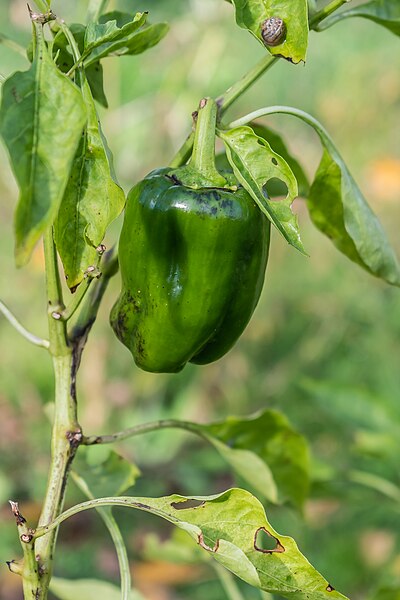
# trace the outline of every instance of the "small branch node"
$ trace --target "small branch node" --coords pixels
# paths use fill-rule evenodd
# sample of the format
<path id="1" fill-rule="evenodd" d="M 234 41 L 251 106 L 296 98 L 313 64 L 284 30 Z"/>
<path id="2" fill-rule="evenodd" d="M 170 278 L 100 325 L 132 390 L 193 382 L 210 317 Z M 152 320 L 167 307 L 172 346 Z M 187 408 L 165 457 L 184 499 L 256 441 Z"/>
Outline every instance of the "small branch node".
<path id="1" fill-rule="evenodd" d="M 25 524 L 26 520 L 22 515 L 19 510 L 19 507 L 18 502 L 15 502 L 10 500 L 9 502 L 11 507 L 12 512 L 16 520 L 17 526 L 21 526 Z"/>
<path id="2" fill-rule="evenodd" d="M 21 576 L 23 571 L 23 567 L 20 561 L 12 560 L 10 561 L 6 561 L 7 566 L 10 572 L 14 574 L 19 575 Z"/>
<path id="3" fill-rule="evenodd" d="M 57 17 L 51 9 L 49 10 L 45 13 L 38 13 L 33 11 L 29 4 L 27 4 L 27 6 L 30 18 L 32 22 L 37 22 L 43 25 L 51 21 L 56 20 Z"/>
<path id="4" fill-rule="evenodd" d="M 83 440 L 83 437 L 82 430 L 78 429 L 80 430 L 73 431 L 69 431 L 66 433 L 66 437 L 72 449 L 74 449 L 78 448 L 81 444 Z"/>

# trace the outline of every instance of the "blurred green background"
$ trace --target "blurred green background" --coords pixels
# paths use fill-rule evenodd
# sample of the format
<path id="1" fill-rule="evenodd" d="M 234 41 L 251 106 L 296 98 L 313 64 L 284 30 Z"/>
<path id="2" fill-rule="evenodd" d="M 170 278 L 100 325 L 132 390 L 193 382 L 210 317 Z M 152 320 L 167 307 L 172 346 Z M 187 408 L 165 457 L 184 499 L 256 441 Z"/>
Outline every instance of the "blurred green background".
<path id="1" fill-rule="evenodd" d="M 85 353 L 78 383 L 80 421 L 86 434 L 110 432 L 138 422 L 169 417 L 206 421 L 233 414 L 244 415 L 269 406 L 283 411 L 308 440 L 312 451 L 312 489 L 303 517 L 289 507 L 265 507 L 276 530 L 294 536 L 303 552 L 334 586 L 354 599 L 400 599 L 400 401 L 400 291 L 377 281 L 344 258 L 311 226 L 302 199 L 295 202 L 309 259 L 299 255 L 274 232 L 263 297 L 250 324 L 236 347 L 224 359 L 205 367 L 187 366 L 180 375 L 149 375 L 135 368 L 127 350 L 117 342 L 108 325 L 108 312 L 118 292 L 118 276 L 111 285 Z M 161 44 L 140 57 L 105 60 L 105 83 L 110 109 L 99 113 L 114 156 L 116 172 L 125 190 L 151 169 L 166 164 L 190 130 L 192 113 L 202 95 L 219 95 L 251 67 L 264 52 L 254 39 L 235 25 L 231 6 L 221 0 L 120 0 L 113 5 L 126 11 L 149 10 L 152 21 L 168 20 L 172 30 Z M 400 39 L 369 21 L 350 19 L 321 34 L 311 33 L 307 64 L 295 66 L 281 61 L 230 110 L 232 118 L 269 104 L 289 104 L 310 112 L 328 128 L 366 197 L 382 221 L 400 255 Z M 9 574 L 4 562 L 19 557 L 19 546 L 7 499 L 19 500 L 28 519 L 36 522 L 47 479 L 50 426 L 44 412 L 53 395 L 52 368 L 47 354 L 23 341 L 0 317 L 0 563 L 0 598 L 17 600 L 21 597 L 18 578 Z M 235 482 L 216 452 L 187 434 L 173 431 L 150 435 L 120 444 L 118 450 L 140 467 L 142 474 L 134 489 L 135 495 L 161 495 L 174 492 L 203 495 L 219 492 Z M 149 600 L 222 599 L 226 597 L 213 571 L 188 564 L 166 564 L 155 551 L 144 553 L 151 532 L 168 538 L 169 528 L 152 516 L 116 510 L 128 546 L 134 581 Z M 26 269 L 15 271 L 13 257 L 12 219 L 18 193 L 2 146 L 0 150 L 0 296 L 35 334 L 47 335 L 42 251 L 39 246 Z M 55 571 L 64 578 L 96 576 L 118 582 L 118 568 L 110 540 L 96 514 L 83 513 L 61 528 Z M 320 154 L 320 145 L 314 133 L 289 117 L 275 116 L 267 124 L 281 133 L 312 179 Z M 30 25 L 24 0 L 0 0 L 0 30 L 24 45 L 29 41 Z M 0 43 L 0 75 L 28 67 L 26 60 Z M 70 22 L 85 20 L 86 5 L 53 1 L 55 12 Z M 106 243 L 109 247 L 118 236 L 120 221 L 112 227 Z M 71 482 L 67 503 L 80 500 L 81 495 Z M 240 584 L 245 599 L 260 598 L 249 586 Z M 361 484 L 358 471 L 371 475 Z"/>

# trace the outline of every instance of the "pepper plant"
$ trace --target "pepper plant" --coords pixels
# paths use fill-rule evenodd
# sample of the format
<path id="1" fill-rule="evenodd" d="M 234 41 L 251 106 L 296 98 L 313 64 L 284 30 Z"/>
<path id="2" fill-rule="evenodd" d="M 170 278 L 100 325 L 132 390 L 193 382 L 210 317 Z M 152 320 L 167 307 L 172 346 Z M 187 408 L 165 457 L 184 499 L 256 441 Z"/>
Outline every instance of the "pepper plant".
<path id="1" fill-rule="evenodd" d="M 106 249 L 103 243 L 107 228 L 125 208 L 125 196 L 114 175 L 111 154 L 101 128 L 96 104 L 107 106 L 103 85 L 102 60 L 127 55 L 135 56 L 160 43 L 168 33 L 167 23 L 150 23 L 147 11 L 128 14 L 115 10 L 107 13 L 107 0 L 90 0 L 85 24 L 67 24 L 61 14 L 53 12 L 50 0 L 38 0 L 27 16 L 32 21 L 32 41 L 27 50 L 28 70 L 15 73 L 2 83 L 0 129 L 20 191 L 15 217 L 15 254 L 17 267 L 26 267 L 39 240 L 44 244 L 49 339 L 42 339 L 27 331 L 2 302 L 1 312 L 27 340 L 49 352 L 54 365 L 55 395 L 48 485 L 38 523 L 27 523 L 16 501 L 11 502 L 21 544 L 22 559 L 8 562 L 10 570 L 21 577 L 25 600 L 46 600 L 50 589 L 58 597 L 138 598 L 131 585 L 129 567 L 121 532 L 113 516 L 113 505 L 148 512 L 173 524 L 196 543 L 205 560 L 213 560 L 231 599 L 241 598 L 230 572 L 264 593 L 286 598 L 318 600 L 346 598 L 305 559 L 293 539 L 272 528 L 261 501 L 246 489 L 234 488 L 214 496 L 189 497 L 176 494 L 159 498 L 124 496 L 123 492 L 135 482 L 135 469 L 112 452 L 98 475 L 85 466 L 85 446 L 106 445 L 163 428 L 181 428 L 211 443 L 237 474 L 270 503 L 290 502 L 301 509 L 307 495 L 309 474 L 307 445 L 282 414 L 269 409 L 252 417 L 207 424 L 173 420 L 136 424 L 121 432 L 94 436 L 79 425 L 76 385 L 82 354 L 110 280 L 121 270 L 122 289 L 111 313 L 111 324 L 119 339 L 130 349 L 138 366 L 152 372 L 177 372 L 190 361 L 201 365 L 222 358 L 238 339 L 250 319 L 262 290 L 272 227 L 297 251 L 306 255 L 292 203 L 299 193 L 305 197 L 312 221 L 346 257 L 389 284 L 400 287 L 400 266 L 382 227 L 363 196 L 327 131 L 314 117 L 292 106 L 267 106 L 227 123 L 225 113 L 263 73 L 284 59 L 296 65 L 306 61 L 308 37 L 350 17 L 364 17 L 400 36 L 400 10 L 398 0 L 372 0 L 347 9 L 345 0 L 232 0 L 232 17 L 260 43 L 266 52 L 262 60 L 218 98 L 202 98 L 192 117 L 192 131 L 169 163 L 135 184 L 129 195 L 118 248 Z M 51 579 L 59 524 L 81 511 L 97 509 L 114 541 L 120 565 L 121 592 L 105 584 L 77 584 Z M 322 158 L 311 186 L 279 136 L 258 120 L 276 114 L 291 115 L 314 129 L 322 145 Z M 69 477 L 73 478 L 89 500 L 64 510 L 64 499 Z M 216 137 L 225 150 L 215 157 Z M 269 445 L 269 439 L 280 440 L 277 446 Z"/>

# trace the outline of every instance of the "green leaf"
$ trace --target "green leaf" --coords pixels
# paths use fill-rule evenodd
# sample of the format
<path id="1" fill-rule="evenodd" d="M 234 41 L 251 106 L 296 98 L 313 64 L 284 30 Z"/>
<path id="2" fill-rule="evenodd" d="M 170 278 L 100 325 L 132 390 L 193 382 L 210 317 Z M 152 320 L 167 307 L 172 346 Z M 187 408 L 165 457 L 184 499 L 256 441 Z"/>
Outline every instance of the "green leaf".
<path id="1" fill-rule="evenodd" d="M 44 39 L 41 25 L 34 23 L 36 39 L 36 50 L 33 62 L 28 71 L 15 73 L 4 83 L 2 102 L 0 110 L 0 132 L 9 151 L 12 167 L 20 189 L 20 196 L 15 217 L 16 247 L 16 259 L 18 267 L 25 264 L 29 259 L 34 246 L 41 236 L 44 230 L 53 223 L 60 205 L 68 179 L 72 163 L 86 119 L 86 111 L 79 89 L 58 70 L 48 52 Z"/>
<path id="2" fill-rule="evenodd" d="M 225 421 L 206 425 L 196 425 L 199 431 L 210 441 L 238 474 L 253 486 L 255 490 L 272 502 L 281 502 L 288 500 L 299 507 L 303 505 L 309 490 L 309 456 L 307 443 L 303 437 L 293 429 L 285 416 L 280 412 L 273 410 L 266 410 L 250 418 L 228 417 Z"/>
<path id="3" fill-rule="evenodd" d="M 126 38 L 139 29 L 145 22 L 147 17 L 147 13 L 136 13 L 133 18 L 129 16 L 129 20 L 127 22 L 123 13 L 114 13 L 111 20 L 106 20 L 109 15 L 105 15 L 101 18 L 99 23 L 92 22 L 87 25 L 85 33 L 84 48 L 85 57 L 94 49 L 102 45 Z M 121 15 L 123 21 L 120 27 L 117 22 L 116 15 Z"/>
<path id="4" fill-rule="evenodd" d="M 363 17 L 371 20 L 380 25 L 384 26 L 396 35 L 400 36 L 400 2 L 397 0 L 373 0 L 365 4 L 336 13 L 325 19 L 318 27 L 318 31 L 324 30 L 345 18 L 356 17 Z"/>
<path id="5" fill-rule="evenodd" d="M 251 127 L 256 135 L 267 141 L 274 151 L 282 157 L 287 163 L 291 169 L 297 181 L 299 196 L 306 198 L 309 192 L 310 186 L 308 178 L 299 162 L 297 160 L 289 151 L 284 141 L 280 135 L 273 130 L 266 126 L 255 123 L 251 123 Z M 285 194 L 285 186 L 278 180 L 274 180 L 275 185 L 269 187 L 269 192 L 271 196 L 281 196 Z"/>
<path id="6" fill-rule="evenodd" d="M 93 97 L 99 104 L 107 108 L 108 104 L 104 91 L 103 74 L 103 68 L 100 62 L 93 62 L 90 66 L 85 69 L 85 74 L 91 89 Z M 67 40 L 63 32 L 60 30 L 55 37 L 53 41 L 53 56 L 56 60 L 57 64 L 62 72 L 67 73 L 75 63 Z M 71 24 L 70 29 L 75 39 L 81 55 L 84 49 L 85 26 L 81 24 Z"/>
<path id="7" fill-rule="evenodd" d="M 243 580 L 255 587 L 291 600 L 345 600 L 344 596 L 338 592 L 318 573 L 301 553 L 293 539 L 276 532 L 268 521 L 262 504 L 249 492 L 239 489 L 232 489 L 217 495 L 201 497 L 189 497 L 178 495 L 159 498 L 136 498 L 132 497 L 102 498 L 73 507 L 64 513 L 61 520 L 88 508 L 112 505 L 131 507 L 158 515 L 188 533 L 206 553 Z"/>
<path id="8" fill-rule="evenodd" d="M 93 579 L 87 579 L 69 580 L 56 577 L 53 577 L 50 584 L 50 591 L 60 600 L 121 600 L 121 592 L 117 587 L 105 581 Z M 144 600 L 144 598 L 138 591 L 132 591 L 128 600 Z"/>
<path id="9" fill-rule="evenodd" d="M 225 144 L 228 159 L 238 180 L 252 197 L 262 211 L 270 220 L 289 243 L 301 252 L 306 254 L 301 240 L 296 216 L 291 212 L 291 205 L 298 192 L 297 183 L 294 175 L 286 161 L 278 154 L 272 150 L 267 141 L 257 136 L 250 127 L 243 126 L 227 131 L 219 131 L 219 135 Z M 273 178 L 277 178 L 283 181 L 288 189 L 287 198 L 278 202 L 270 201 L 265 193 L 264 188 L 268 181 Z"/>
<path id="10" fill-rule="evenodd" d="M 308 13 L 307 0 L 231 0 L 235 7 L 236 17 L 236 21 L 239 26 L 250 31 L 259 41 L 263 46 L 267 48 L 272 55 L 283 57 L 294 63 L 305 61 L 308 43 Z M 265 45 L 261 35 L 261 28 L 264 21 L 271 17 L 278 17 L 284 20 L 286 31 L 286 36 L 284 40 L 280 45 L 272 47 Z"/>
<path id="11" fill-rule="evenodd" d="M 374 275 L 394 285 L 400 286 L 400 267 L 393 250 L 379 221 L 367 203 L 341 157 L 326 138 L 320 137 L 325 147 L 322 158 L 308 197 L 308 206 L 311 218 L 316 227 L 331 239 L 335 246 L 350 259 Z"/>
<path id="12" fill-rule="evenodd" d="M 318 135 L 324 148 L 323 156 L 314 181 L 311 187 L 308 202 L 311 217 L 316 227 L 328 236 L 340 251 L 372 274 L 396 286 L 400 286 L 400 267 L 395 254 L 379 221 L 367 203 L 328 133 L 317 120 L 303 111 L 292 107 L 272 106 L 254 112 L 229 124 L 233 131 L 243 129 L 241 124 L 250 122 L 256 118 L 273 114 L 291 114 L 312 126 Z M 237 161 L 238 168 L 235 173 L 241 182 L 240 169 L 245 174 L 246 166 Z M 248 186 L 251 182 L 248 177 Z"/>
<path id="13" fill-rule="evenodd" d="M 93 498 L 99 495 L 120 495 L 129 488 L 134 485 L 137 479 L 140 475 L 140 471 L 134 464 L 127 460 L 117 453 L 107 448 L 103 454 L 102 453 L 96 461 L 99 447 L 87 448 L 82 447 L 74 463 L 74 467 L 73 471 L 81 480 L 84 484 L 79 483 L 82 490 L 85 488 L 85 495 L 89 498 Z"/>
<path id="14" fill-rule="evenodd" d="M 73 163 L 72 170 L 55 225 L 55 238 L 57 249 L 62 260 L 69 288 L 74 289 L 83 280 L 86 269 L 96 261 L 97 254 L 96 248 L 103 240 L 107 227 L 122 211 L 125 201 L 124 193 L 114 180 L 108 155 L 101 132 L 96 110 L 88 83 L 82 84 L 82 92 L 87 111 L 88 121 Z"/>
<path id="15" fill-rule="evenodd" d="M 168 23 L 158 23 L 151 25 L 147 25 L 129 37 L 103 45 L 93 51 L 89 57 L 85 62 L 85 67 L 92 65 L 95 62 L 108 56 L 136 55 L 144 52 L 159 43 L 168 32 L 169 28 Z"/>

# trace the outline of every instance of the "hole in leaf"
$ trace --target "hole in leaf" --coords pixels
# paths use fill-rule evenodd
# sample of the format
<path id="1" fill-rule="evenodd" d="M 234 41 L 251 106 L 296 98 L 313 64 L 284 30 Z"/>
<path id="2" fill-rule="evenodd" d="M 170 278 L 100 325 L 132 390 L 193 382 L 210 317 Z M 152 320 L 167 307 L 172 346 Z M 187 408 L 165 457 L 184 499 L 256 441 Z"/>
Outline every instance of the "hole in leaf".
<path id="1" fill-rule="evenodd" d="M 276 552 L 279 553 L 285 552 L 285 549 L 277 538 L 270 533 L 263 526 L 256 531 L 254 539 L 254 547 L 257 551 L 268 554 Z"/>
<path id="2" fill-rule="evenodd" d="M 276 158 L 274 156 L 271 160 L 272 163 L 277 166 L 278 164 L 278 162 Z"/>
<path id="3" fill-rule="evenodd" d="M 326 591 L 331 592 L 335 590 L 334 586 L 333 588 L 329 583 L 327 587 L 326 586 Z"/>
<path id="4" fill-rule="evenodd" d="M 283 196 L 285 199 L 288 193 L 288 188 L 285 182 L 279 179 L 280 178 L 273 178 L 269 179 L 263 187 L 263 189 L 267 194 L 268 197 L 273 200 L 281 200 Z"/>
<path id="5" fill-rule="evenodd" d="M 204 536 L 201 532 L 198 536 L 198 542 L 201 547 L 206 550 L 214 553 L 218 551 L 219 545 L 219 540 L 216 541 L 213 547 L 209 546 L 204 540 Z"/>
<path id="6" fill-rule="evenodd" d="M 205 505 L 205 502 L 194 499 L 186 499 L 188 500 L 174 502 L 170 504 L 174 509 L 178 510 L 189 509 L 197 508 Z"/>

